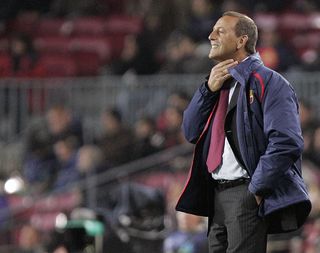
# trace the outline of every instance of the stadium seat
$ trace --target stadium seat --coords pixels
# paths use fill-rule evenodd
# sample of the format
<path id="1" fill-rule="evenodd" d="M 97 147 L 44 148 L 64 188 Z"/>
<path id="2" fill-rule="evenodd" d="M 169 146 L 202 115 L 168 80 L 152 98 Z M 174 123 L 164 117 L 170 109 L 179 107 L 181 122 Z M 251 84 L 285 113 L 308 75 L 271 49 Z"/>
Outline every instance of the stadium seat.
<path id="1" fill-rule="evenodd" d="M 70 52 L 74 53 L 75 52 L 87 52 L 96 53 L 99 57 L 101 63 L 108 63 L 111 58 L 111 50 L 110 43 L 107 39 L 103 37 L 98 37 L 86 36 L 84 37 L 74 37 L 70 43 Z"/>
<path id="2" fill-rule="evenodd" d="M 38 64 L 39 65 L 44 69 L 45 75 L 47 77 L 61 77 L 76 76 L 77 74 L 77 66 L 75 62 L 71 56 L 69 55 L 49 54 L 45 54 L 40 57 Z"/>
<path id="3" fill-rule="evenodd" d="M 266 13 L 257 13 L 254 17 L 254 19 L 256 23 L 260 30 L 261 29 L 273 30 L 277 28 L 279 24 L 279 19 L 277 15 Z"/>
<path id="4" fill-rule="evenodd" d="M 93 76 L 98 74 L 101 66 L 99 56 L 96 52 L 76 51 L 72 53 L 72 57 L 76 63 L 77 67 L 78 75 L 81 76 Z"/>
<path id="5" fill-rule="evenodd" d="M 11 72 L 11 65 L 10 56 L 8 54 L 4 53 L 0 53 L 0 77 L 6 77 L 10 76 Z"/>
<path id="6" fill-rule="evenodd" d="M 7 38 L 1 38 L 0 41 L 0 52 L 4 52 L 2 53 L 8 52 L 9 44 L 9 42 Z"/>
<path id="7" fill-rule="evenodd" d="M 305 33 L 300 33 L 293 36 L 291 42 L 294 47 L 294 48 L 298 49 L 299 48 L 318 48 L 316 47 L 320 46 L 320 30 L 318 31 L 312 31 Z"/>
<path id="8" fill-rule="evenodd" d="M 47 36 L 43 37 L 36 37 L 34 40 L 34 44 L 37 51 L 44 53 L 66 53 L 70 51 L 70 43 L 71 39 L 69 37 L 55 36 Z"/>
<path id="9" fill-rule="evenodd" d="M 279 26 L 280 30 L 304 30 L 308 29 L 309 26 L 310 28 L 310 20 L 309 15 L 306 15 L 298 13 L 293 13 L 289 12 L 291 13 L 286 13 L 280 16 L 279 17 Z"/>
<path id="10" fill-rule="evenodd" d="M 100 17 L 79 17 L 70 21 L 71 25 L 71 31 L 72 35 L 78 36 L 81 35 L 102 35 L 105 31 L 105 19 Z"/>
<path id="11" fill-rule="evenodd" d="M 114 34 L 112 35 L 108 35 L 104 36 L 104 39 L 108 41 L 111 49 L 111 54 L 113 59 L 118 58 L 120 55 L 122 51 L 124 44 L 124 40 L 126 35 L 122 34 Z"/>
<path id="12" fill-rule="evenodd" d="M 59 18 L 43 18 L 38 21 L 36 28 L 36 35 L 41 36 L 56 35 L 62 35 L 65 33 L 63 29 L 65 23 L 66 23 L 65 19 Z"/>
<path id="13" fill-rule="evenodd" d="M 23 12 L 19 14 L 18 15 L 12 22 L 9 22 L 8 27 L 8 31 L 14 31 L 18 33 L 22 33 L 32 35 L 36 30 L 36 28 L 38 20 L 38 15 L 37 15 L 33 12 Z"/>
<path id="14" fill-rule="evenodd" d="M 106 19 L 105 28 L 106 33 L 112 34 L 114 33 L 119 34 L 136 34 L 140 33 L 143 27 L 142 26 L 143 24 L 141 19 L 137 17 L 133 17 L 121 15 L 114 15 L 112 16 L 111 16 Z"/>

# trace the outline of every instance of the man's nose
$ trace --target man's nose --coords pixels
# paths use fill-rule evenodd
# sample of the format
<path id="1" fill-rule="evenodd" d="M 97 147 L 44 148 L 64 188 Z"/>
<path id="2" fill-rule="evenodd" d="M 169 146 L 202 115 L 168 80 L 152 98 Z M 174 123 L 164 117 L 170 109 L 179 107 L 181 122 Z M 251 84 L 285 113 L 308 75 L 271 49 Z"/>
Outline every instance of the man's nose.
<path id="1" fill-rule="evenodd" d="M 215 39 L 216 32 L 214 31 L 213 31 L 209 34 L 208 39 L 211 40 Z"/>

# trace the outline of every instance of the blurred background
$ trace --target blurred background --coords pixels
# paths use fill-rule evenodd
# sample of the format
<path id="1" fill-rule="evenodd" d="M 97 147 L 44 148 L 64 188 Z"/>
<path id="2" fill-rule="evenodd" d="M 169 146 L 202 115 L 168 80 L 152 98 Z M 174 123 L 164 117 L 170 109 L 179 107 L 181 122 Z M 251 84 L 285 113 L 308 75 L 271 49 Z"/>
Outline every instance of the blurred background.
<path id="1" fill-rule="evenodd" d="M 213 25 L 224 11 L 233 10 L 248 14 L 256 21 L 259 29 L 258 50 L 265 64 L 281 73 L 292 83 L 300 100 L 300 115 L 305 143 L 303 171 L 313 205 L 312 213 L 304 227 L 293 234 L 269 236 L 268 253 L 320 253 L 320 122 L 320 2 L 316 0 L 237 1 L 233 0 L 59 0 L 1 0 L 0 5 L 0 243 L 0 252 L 35 253 L 113 252 L 196 253 L 206 253 L 206 221 L 201 218 L 175 212 L 174 207 L 184 185 L 192 157 L 192 146 L 186 143 L 180 131 L 182 114 L 192 95 L 214 64 L 207 59 L 210 46 L 207 38 Z"/>

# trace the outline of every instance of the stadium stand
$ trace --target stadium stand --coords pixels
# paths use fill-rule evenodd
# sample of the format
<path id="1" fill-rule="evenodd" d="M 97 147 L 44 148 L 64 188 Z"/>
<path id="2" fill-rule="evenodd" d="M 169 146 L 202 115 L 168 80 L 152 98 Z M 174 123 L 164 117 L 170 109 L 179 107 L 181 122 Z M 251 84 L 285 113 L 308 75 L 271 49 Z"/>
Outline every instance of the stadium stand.
<path id="1" fill-rule="evenodd" d="M 169 38 L 181 31 L 185 31 L 188 24 L 197 23 L 196 16 L 190 16 L 190 5 L 194 3 L 193 7 L 209 6 L 213 13 L 208 19 L 214 19 L 230 1 L 195 0 L 179 1 L 95 0 L 101 10 L 87 10 L 86 14 L 70 9 L 60 12 L 21 7 L 1 21 L 0 46 L 0 108 L 0 208 L 0 252 L 16 252 L 18 243 L 18 236 L 28 222 L 41 232 L 41 244 L 45 247 L 51 232 L 58 232 L 56 225 L 57 218 L 62 212 L 70 222 L 73 211 L 80 207 L 94 211 L 94 218 L 87 218 L 100 221 L 106 230 L 102 241 L 108 249 L 104 252 L 141 252 L 141 245 L 146 246 L 144 250 L 156 253 L 162 253 L 153 233 L 133 230 L 140 238 L 132 239 L 132 228 L 126 223 L 130 217 L 143 222 L 144 213 L 134 213 L 138 216 L 116 215 L 118 205 L 110 203 L 110 199 L 116 199 L 121 195 L 107 196 L 114 187 L 132 183 L 159 190 L 165 199 L 165 217 L 160 217 L 165 226 L 166 232 L 177 229 L 174 206 L 185 181 L 192 150 L 190 146 L 185 144 L 179 127 L 166 127 L 163 116 L 166 110 L 179 126 L 184 106 L 171 105 L 168 111 L 167 98 L 176 91 L 184 91 L 191 94 L 204 75 L 186 72 L 182 75 L 158 73 L 162 66 L 171 63 L 164 50 L 169 47 Z M 310 102 L 305 107 L 301 104 L 301 121 L 305 138 L 304 171 L 314 208 L 307 224 L 299 233 L 283 238 L 279 237 L 271 238 L 268 253 L 294 253 L 319 252 L 320 174 L 319 148 L 320 144 L 319 116 L 320 108 L 319 98 L 320 92 L 320 7 L 318 1 L 256 1 L 244 11 L 252 16 L 257 23 L 261 34 L 271 40 L 260 41 L 258 46 L 268 65 L 281 60 L 277 44 L 267 44 L 275 39 L 286 50 L 283 73 L 294 85 L 298 95 Z M 125 129 L 132 130 L 134 123 L 143 118 L 151 116 L 157 124 L 147 137 L 137 140 L 133 136 L 123 142 L 140 144 L 129 146 L 133 149 L 116 155 L 127 158 L 115 166 L 94 162 L 98 156 L 80 156 L 80 148 L 75 151 L 77 155 L 73 162 L 81 160 L 87 170 L 79 172 L 82 179 L 61 195 L 52 193 L 51 184 L 40 194 L 34 190 L 35 184 L 29 184 L 23 173 L 23 167 L 26 162 L 26 137 L 34 123 L 35 144 L 42 148 L 34 150 L 32 165 L 38 171 L 43 171 L 51 158 L 55 144 L 66 136 L 49 136 L 45 113 L 53 105 L 69 105 L 72 116 L 79 116 L 79 123 L 83 128 L 83 144 L 89 144 L 98 149 L 93 140 L 103 129 L 99 116 L 104 109 L 117 107 L 122 114 Z M 15 72 L 12 68 L 11 39 L 14 34 L 26 34 L 32 39 L 34 50 L 30 61 L 36 64 L 28 71 Z M 157 65 L 154 75 L 140 76 L 133 73 L 138 61 L 133 55 L 155 59 Z M 2 185 L 18 175 L 24 184 L 18 193 L 9 194 Z M 129 59 L 129 68 L 120 76 L 114 76 L 109 67 L 122 58 Z M 195 41 L 194 52 L 197 57 L 207 56 L 206 40 L 190 38 Z M 170 17 L 163 15 L 173 3 L 185 14 Z M 57 237 L 68 248 L 75 238 L 69 237 L 69 243 Z M 147 218 L 143 224 L 145 229 L 152 225 Z M 107 211 L 103 209 L 102 216 L 99 208 L 106 208 L 106 204 L 113 207 Z M 160 243 L 166 236 L 161 229 L 160 238 Z M 58 128 L 65 125 L 57 119 Z M 150 149 L 138 152 L 141 147 Z M 167 28 L 168 19 L 173 22 Z M 294 53 L 299 57 L 292 61 Z M 63 147 L 60 156 L 65 156 Z M 54 176 L 59 173 L 56 167 Z M 186 62 L 182 59 L 179 66 Z M 121 198 L 122 204 L 127 202 Z M 130 155 L 136 159 L 130 160 Z"/>

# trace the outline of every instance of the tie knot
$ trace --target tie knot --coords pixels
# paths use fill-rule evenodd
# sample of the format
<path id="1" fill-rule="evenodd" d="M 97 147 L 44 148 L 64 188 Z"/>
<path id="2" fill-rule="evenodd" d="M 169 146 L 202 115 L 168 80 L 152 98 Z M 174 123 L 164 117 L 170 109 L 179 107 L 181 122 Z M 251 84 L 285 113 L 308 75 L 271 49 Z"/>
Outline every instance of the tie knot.
<path id="1" fill-rule="evenodd" d="M 231 79 L 226 80 L 221 89 L 224 90 L 229 90 L 235 85 L 236 81 L 234 78 L 229 78 Z"/>

